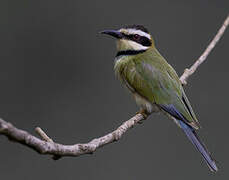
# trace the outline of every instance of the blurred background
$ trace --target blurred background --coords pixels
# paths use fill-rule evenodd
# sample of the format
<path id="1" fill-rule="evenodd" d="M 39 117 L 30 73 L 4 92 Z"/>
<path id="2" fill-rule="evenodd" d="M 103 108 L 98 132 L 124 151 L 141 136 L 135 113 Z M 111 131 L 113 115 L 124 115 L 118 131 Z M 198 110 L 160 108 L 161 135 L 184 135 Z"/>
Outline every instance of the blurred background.
<path id="1" fill-rule="evenodd" d="M 157 47 L 170 64 L 174 67 L 179 75 L 199 57 L 224 21 L 229 12 L 229 0 L 205 0 L 199 1 L 165 0 L 117 1 L 57 0 L 34 1 L 24 0 L 0 0 L 0 117 L 33 134 L 36 126 L 42 127 L 56 142 L 65 144 L 84 143 L 101 136 L 115 129 L 123 122 L 133 116 L 138 109 L 133 99 L 114 76 L 113 67 L 113 61 L 116 53 L 114 40 L 98 34 L 99 31 L 106 29 L 116 29 L 128 24 L 144 24 L 153 35 Z M 207 59 L 207 60 L 189 80 L 185 89 L 202 126 L 200 134 L 217 161 L 220 171 L 216 174 L 212 174 L 202 159 L 180 129 L 170 120 L 163 115 L 153 115 L 141 125 L 128 131 L 121 140 L 97 150 L 93 155 L 86 155 L 75 158 L 63 158 L 58 161 L 54 161 L 48 156 L 41 155 L 22 145 L 10 142 L 4 136 L 0 136 L 0 159 L 1 179 L 17 179 L 27 180 L 53 179 L 59 180 L 88 179 L 110 180 L 125 179 L 131 180 L 148 179 L 174 179 L 178 180 L 205 179 L 229 179 L 228 112 L 229 88 L 228 81 L 229 73 L 228 69 L 229 61 L 228 49 L 229 45 L 229 28 Z"/>

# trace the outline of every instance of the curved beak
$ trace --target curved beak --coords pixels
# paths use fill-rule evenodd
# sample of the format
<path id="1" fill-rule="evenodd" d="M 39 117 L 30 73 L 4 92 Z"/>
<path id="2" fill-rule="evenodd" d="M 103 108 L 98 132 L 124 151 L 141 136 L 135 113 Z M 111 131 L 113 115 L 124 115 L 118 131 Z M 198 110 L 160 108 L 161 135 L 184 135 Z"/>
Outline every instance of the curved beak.
<path id="1" fill-rule="evenodd" d="M 123 37 L 122 33 L 117 30 L 105 30 L 100 32 L 101 34 L 105 34 L 109 35 L 118 39 L 121 39 Z"/>

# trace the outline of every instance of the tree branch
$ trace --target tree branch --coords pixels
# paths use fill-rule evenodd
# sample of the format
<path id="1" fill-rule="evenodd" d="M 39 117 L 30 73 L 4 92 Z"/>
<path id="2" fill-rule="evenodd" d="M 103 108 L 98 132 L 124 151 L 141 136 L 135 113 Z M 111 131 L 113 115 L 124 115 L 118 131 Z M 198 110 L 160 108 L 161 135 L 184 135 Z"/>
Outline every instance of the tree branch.
<path id="1" fill-rule="evenodd" d="M 88 143 L 84 144 L 66 145 L 55 143 L 39 128 L 36 128 L 38 133 L 44 140 L 42 140 L 36 137 L 25 131 L 19 129 L 13 126 L 12 124 L 0 119 L 0 134 L 2 134 L 6 136 L 11 140 L 20 143 L 29 147 L 41 154 L 48 154 L 53 155 L 54 160 L 55 159 L 60 159 L 56 157 L 69 156 L 78 156 L 84 154 L 89 154 L 93 153 L 96 149 L 105 145 L 113 142 L 119 140 L 126 131 L 144 119 L 144 117 L 142 114 L 138 114 L 133 117 L 124 123 L 114 131 L 102 137 L 94 139 Z"/>
<path id="2" fill-rule="evenodd" d="M 125 122 L 114 131 L 102 137 L 94 139 L 88 143 L 82 144 L 68 145 L 64 145 L 56 143 L 50 138 L 48 136 L 41 128 L 34 129 L 41 138 L 41 139 L 34 136 L 27 132 L 17 128 L 10 123 L 0 119 L 0 135 L 3 135 L 9 138 L 9 140 L 20 143 L 33 149 L 41 154 L 48 154 L 53 156 L 53 159 L 58 159 L 64 156 L 77 156 L 85 154 L 91 154 L 99 148 L 103 146 L 118 140 L 125 134 L 125 132 L 139 123 L 143 120 L 147 118 L 141 114 L 136 114 L 135 116 Z M 183 85 L 187 84 L 187 78 L 194 73 L 201 63 L 205 61 L 207 57 L 224 33 L 229 23 L 229 17 L 228 15 L 223 24 L 214 38 L 203 53 L 196 62 L 192 65 L 190 69 L 186 69 L 180 79 Z"/>
<path id="3" fill-rule="evenodd" d="M 229 24 L 229 15 L 228 15 L 220 29 L 219 29 L 217 33 L 213 39 L 207 47 L 203 53 L 196 61 L 191 67 L 190 69 L 186 68 L 183 74 L 180 78 L 181 81 L 183 85 L 185 85 L 187 84 L 187 80 L 189 76 L 193 74 L 197 69 L 206 59 L 209 54 L 213 49 L 223 35 L 226 29 Z"/>

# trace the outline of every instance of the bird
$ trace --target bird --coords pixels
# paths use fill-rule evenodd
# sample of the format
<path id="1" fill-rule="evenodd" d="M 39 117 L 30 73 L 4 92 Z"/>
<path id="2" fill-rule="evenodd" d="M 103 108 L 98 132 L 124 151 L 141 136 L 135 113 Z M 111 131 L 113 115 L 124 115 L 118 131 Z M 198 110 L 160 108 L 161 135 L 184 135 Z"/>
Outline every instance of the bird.
<path id="1" fill-rule="evenodd" d="M 116 75 L 121 82 L 131 93 L 140 109 L 139 113 L 141 113 L 145 118 L 154 112 L 161 112 L 173 118 L 177 125 L 182 129 L 184 133 L 195 147 L 201 154 L 204 160 L 212 172 L 216 172 L 218 169 L 215 161 L 206 147 L 197 134 L 197 130 L 201 127 L 185 93 L 181 82 L 175 70 L 165 59 L 156 48 L 154 39 L 146 28 L 142 25 L 129 25 L 117 30 L 106 30 L 99 32 L 102 34 L 108 35 L 116 39 L 117 51 L 114 62 L 114 70 Z"/>

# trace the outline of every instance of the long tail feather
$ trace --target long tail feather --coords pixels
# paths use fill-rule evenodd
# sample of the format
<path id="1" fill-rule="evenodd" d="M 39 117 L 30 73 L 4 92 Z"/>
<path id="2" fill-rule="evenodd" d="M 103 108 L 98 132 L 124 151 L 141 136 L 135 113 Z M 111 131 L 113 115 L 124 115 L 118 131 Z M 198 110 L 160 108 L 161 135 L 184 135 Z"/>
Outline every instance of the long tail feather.
<path id="1" fill-rule="evenodd" d="M 214 161 L 207 149 L 204 145 L 200 140 L 195 131 L 192 127 L 188 125 L 184 122 L 180 120 L 178 120 L 182 129 L 185 133 L 186 135 L 192 143 L 201 154 L 204 159 L 206 162 L 211 171 L 216 172 L 218 169 L 215 162 Z"/>

